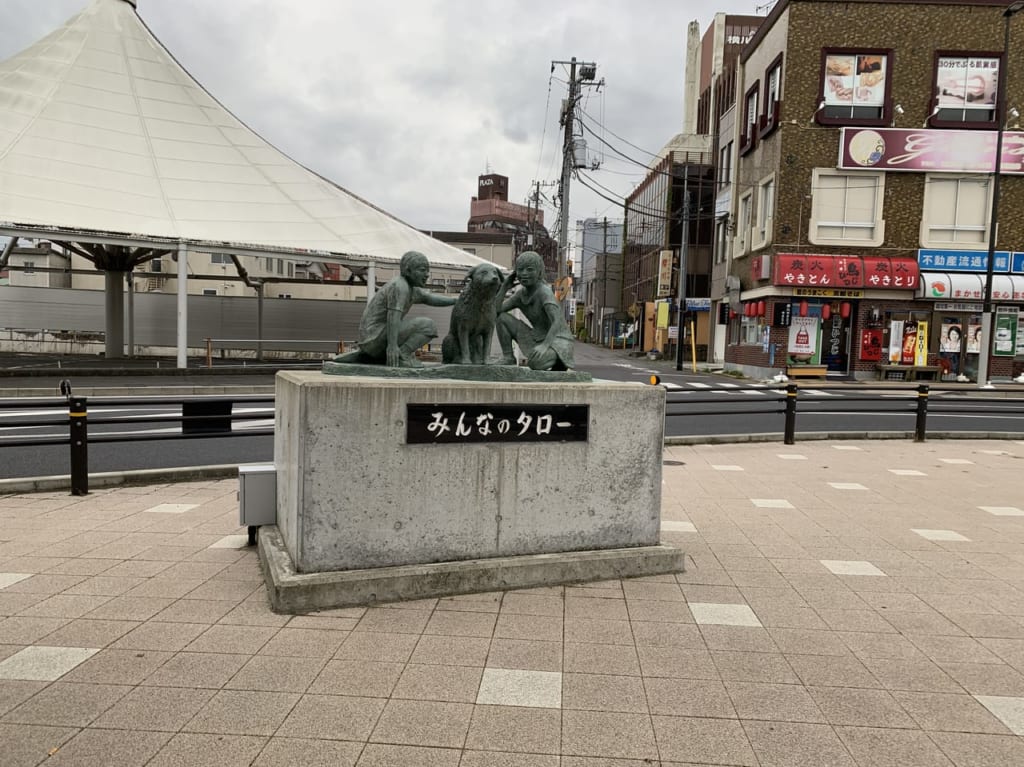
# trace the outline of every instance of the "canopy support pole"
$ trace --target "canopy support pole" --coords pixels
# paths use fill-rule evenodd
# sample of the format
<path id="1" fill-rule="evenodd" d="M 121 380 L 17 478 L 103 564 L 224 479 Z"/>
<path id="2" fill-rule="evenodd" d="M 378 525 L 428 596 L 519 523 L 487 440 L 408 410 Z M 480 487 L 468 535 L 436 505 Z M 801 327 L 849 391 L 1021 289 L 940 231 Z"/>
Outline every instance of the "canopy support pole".
<path id="1" fill-rule="evenodd" d="M 105 280 L 105 359 L 122 359 L 124 355 L 124 297 L 125 273 L 121 271 L 108 270 L 104 272 Z"/>
<path id="2" fill-rule="evenodd" d="M 178 253 L 177 316 L 177 368 L 182 369 L 187 368 L 187 331 L 188 327 L 187 316 L 187 261 L 188 251 L 186 243 L 183 241 L 178 243 Z"/>

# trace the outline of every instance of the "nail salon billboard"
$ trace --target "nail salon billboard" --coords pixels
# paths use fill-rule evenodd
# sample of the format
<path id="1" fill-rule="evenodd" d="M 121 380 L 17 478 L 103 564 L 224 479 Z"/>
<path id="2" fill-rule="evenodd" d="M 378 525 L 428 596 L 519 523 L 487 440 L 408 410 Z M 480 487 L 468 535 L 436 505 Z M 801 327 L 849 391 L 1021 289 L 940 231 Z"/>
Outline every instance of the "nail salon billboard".
<path id="1" fill-rule="evenodd" d="M 840 169 L 921 172 L 971 172 L 992 173 L 994 164 L 997 135 L 995 131 L 945 130 L 887 128 L 859 128 L 843 127 L 841 131 L 839 165 Z M 1024 174 L 1024 131 L 1006 131 L 1003 138 L 1001 171 L 1005 174 Z"/>

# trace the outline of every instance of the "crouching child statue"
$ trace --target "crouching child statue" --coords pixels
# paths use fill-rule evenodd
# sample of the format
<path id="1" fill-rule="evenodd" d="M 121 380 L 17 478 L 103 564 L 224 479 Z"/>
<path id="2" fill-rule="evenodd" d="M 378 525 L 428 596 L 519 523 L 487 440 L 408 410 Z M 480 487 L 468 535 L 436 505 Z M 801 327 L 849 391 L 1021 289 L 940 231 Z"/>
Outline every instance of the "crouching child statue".
<path id="1" fill-rule="evenodd" d="M 556 298 L 551 287 L 544 279 L 544 267 L 542 257 L 536 252 L 525 251 L 516 260 L 516 268 L 504 281 L 500 294 L 504 294 L 518 282 L 519 286 L 500 306 L 496 329 L 502 352 L 500 364 L 517 365 L 513 350 L 513 342 L 518 345 L 529 367 L 534 370 L 570 370 L 574 368 L 573 338 L 564 318 L 562 307 Z M 508 312 L 518 308 L 526 318 L 526 323 Z"/>
<path id="2" fill-rule="evenodd" d="M 389 281 L 371 298 L 364 311 L 360 322 L 358 348 L 334 357 L 334 363 L 384 364 L 389 367 L 422 367 L 422 362 L 415 357 L 414 351 L 437 337 L 438 333 L 434 322 L 431 318 L 406 316 L 412 305 L 418 303 L 441 307 L 454 305 L 457 297 L 438 294 L 425 290 L 430 268 L 428 260 L 421 252 L 409 251 L 402 256 L 400 263 L 400 274 Z"/>

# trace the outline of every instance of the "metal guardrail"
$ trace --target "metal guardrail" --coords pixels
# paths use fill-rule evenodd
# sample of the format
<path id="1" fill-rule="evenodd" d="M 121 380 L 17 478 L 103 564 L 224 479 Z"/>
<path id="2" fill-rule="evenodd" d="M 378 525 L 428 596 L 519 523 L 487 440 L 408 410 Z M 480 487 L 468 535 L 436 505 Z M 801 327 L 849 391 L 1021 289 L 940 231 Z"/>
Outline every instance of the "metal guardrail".
<path id="1" fill-rule="evenodd" d="M 235 429 L 235 423 L 266 421 L 268 413 L 233 413 L 234 406 L 240 404 L 266 404 L 273 408 L 275 398 L 273 394 L 257 395 L 152 397 L 114 398 L 99 397 L 90 399 L 74 395 L 67 381 L 60 383 L 64 398 L 0 400 L 0 410 L 53 410 L 53 416 L 28 418 L 0 426 L 0 435 L 7 430 L 68 425 L 68 437 L 25 437 L 0 440 L 0 447 L 28 447 L 52 445 L 70 445 L 71 495 L 87 495 L 89 482 L 88 444 L 235 437 L 274 436 L 274 427 Z M 182 425 L 179 433 L 155 432 L 148 434 L 89 434 L 89 426 L 162 424 L 175 423 Z M 146 415 L 89 417 L 88 407 L 90 403 L 98 408 L 155 406 L 180 408 L 180 412 Z"/>
<path id="2" fill-rule="evenodd" d="M 795 445 L 800 409 L 825 406 L 838 415 L 855 415 L 867 413 L 867 408 L 856 408 L 857 403 L 872 403 L 871 411 L 906 416 L 909 432 L 915 441 L 922 442 L 928 438 L 928 415 L 978 415 L 977 403 L 985 401 L 986 397 L 964 397 L 961 401 L 946 397 L 934 398 L 933 394 L 964 394 L 962 389 L 937 387 L 924 384 L 872 388 L 861 385 L 839 386 L 804 391 L 794 382 L 783 387 L 756 389 L 757 394 L 743 395 L 734 387 L 712 387 L 678 393 L 670 390 L 666 395 L 666 418 L 713 416 L 759 415 L 774 414 L 780 416 L 784 444 Z M 1000 413 L 1024 417 L 1024 391 L 1015 387 L 994 387 L 984 393 L 1002 397 L 1001 402 L 1020 402 L 1000 408 Z M 728 407 L 723 404 L 722 394 L 729 394 Z M 1008 394 L 1013 400 L 1004 399 Z M 879 394 L 887 395 L 881 400 Z"/>
<path id="3" fill-rule="evenodd" d="M 0 426 L 0 447 L 70 446 L 72 495 L 88 494 L 88 444 L 229 437 L 273 436 L 273 427 L 234 428 L 240 422 L 266 421 L 268 413 L 236 413 L 235 406 L 249 404 L 274 405 L 274 394 L 133 397 L 129 398 L 95 397 L 90 399 L 73 395 L 69 381 L 61 382 L 61 397 L 0 400 L 0 410 L 54 411 L 52 416 L 28 417 Z M 868 408 L 857 408 L 858 403 L 872 402 L 871 410 L 906 416 L 909 427 L 906 431 L 917 443 L 927 440 L 929 414 L 958 415 L 978 415 L 977 403 L 986 401 L 984 397 L 932 398 L 933 393 L 963 394 L 963 389 L 932 387 L 926 384 L 872 388 L 861 386 L 830 386 L 825 390 L 804 390 L 792 382 L 783 387 L 758 388 L 745 395 L 734 387 L 714 387 L 666 393 L 666 419 L 714 416 L 779 415 L 784 444 L 796 444 L 800 411 L 823 406 L 838 415 L 866 414 Z M 157 432 L 128 434 L 89 433 L 89 426 L 164 424 L 181 424 L 180 433 Z M 143 415 L 89 417 L 89 405 L 99 408 L 154 406 L 180 408 L 180 412 Z M 68 436 L 3 438 L 5 431 L 34 427 L 53 427 L 68 423 Z M 1010 397 L 1012 403 L 999 411 L 1012 416 L 1024 416 L 1024 393 L 1019 388 L 996 388 L 985 393 Z"/>

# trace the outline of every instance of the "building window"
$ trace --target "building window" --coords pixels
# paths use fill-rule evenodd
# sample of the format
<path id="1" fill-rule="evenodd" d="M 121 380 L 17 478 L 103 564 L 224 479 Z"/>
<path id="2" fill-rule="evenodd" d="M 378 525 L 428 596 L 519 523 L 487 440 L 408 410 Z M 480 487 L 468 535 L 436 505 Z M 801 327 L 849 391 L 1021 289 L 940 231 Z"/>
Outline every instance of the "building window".
<path id="1" fill-rule="evenodd" d="M 972 177 L 927 175 L 925 186 L 924 210 L 921 225 L 921 242 L 923 247 L 974 246 L 984 245 L 989 240 L 990 196 L 990 185 L 988 177 Z"/>
<path id="2" fill-rule="evenodd" d="M 294 277 L 294 263 L 289 261 L 287 265 L 287 275 L 290 279 Z"/>
<path id="3" fill-rule="evenodd" d="M 728 142 L 719 151 L 718 176 L 718 185 L 720 190 L 723 190 L 731 185 L 732 166 L 733 142 Z"/>
<path id="4" fill-rule="evenodd" d="M 727 262 L 729 229 L 727 216 L 722 216 L 716 219 L 715 230 L 714 262 L 718 264 Z"/>
<path id="5" fill-rule="evenodd" d="M 478 250 L 474 247 L 466 247 L 462 248 L 463 251 L 472 255 L 476 255 L 477 251 Z"/>
<path id="6" fill-rule="evenodd" d="M 759 115 L 759 92 L 760 86 L 759 82 L 755 82 L 751 88 L 746 92 L 744 103 L 743 123 L 741 131 L 741 140 L 740 153 L 744 154 L 750 151 L 756 144 Z"/>
<path id="7" fill-rule="evenodd" d="M 162 266 L 162 259 L 156 258 L 151 260 L 150 265 L 150 271 L 159 273 L 163 271 Z"/>
<path id="8" fill-rule="evenodd" d="M 823 53 L 821 100 L 823 105 L 816 113 L 817 122 L 825 124 L 848 124 L 885 125 L 891 80 L 889 69 L 890 52 L 886 50 L 867 50 L 829 49 Z"/>
<path id="9" fill-rule="evenodd" d="M 764 246 L 772 240 L 772 232 L 774 212 L 775 181 L 774 176 L 760 183 L 758 190 L 756 238 L 755 246 Z"/>
<path id="10" fill-rule="evenodd" d="M 204 288 L 201 295 L 208 296 L 218 296 L 218 290 L 209 288 Z"/>
<path id="11" fill-rule="evenodd" d="M 819 168 L 813 171 L 812 178 L 813 188 L 809 237 L 812 244 L 880 246 L 884 238 L 884 222 L 882 218 L 882 204 L 884 188 L 884 174 L 863 172 L 847 173 Z"/>
<path id="12" fill-rule="evenodd" d="M 277 259 L 276 266 L 276 270 L 278 275 L 284 275 L 284 263 L 283 259 Z"/>
<path id="13" fill-rule="evenodd" d="M 35 261 L 23 261 L 23 274 L 28 275 L 35 274 Z"/>
<path id="14" fill-rule="evenodd" d="M 752 193 L 749 192 L 739 199 L 738 204 L 736 235 L 736 246 L 735 251 L 738 256 L 748 252 L 750 244 L 750 238 L 749 234 L 752 221 L 751 217 L 752 213 Z"/>
<path id="15" fill-rule="evenodd" d="M 272 273 L 274 269 L 274 259 L 270 257 L 265 257 L 265 270 Z"/>
<path id="16" fill-rule="evenodd" d="M 278 298 L 286 299 L 290 299 L 292 298 L 292 294 L 288 293 L 278 293 Z"/>
<path id="17" fill-rule="evenodd" d="M 782 69 L 782 55 L 780 54 L 767 70 L 765 77 L 765 95 L 763 113 L 761 118 L 760 135 L 765 136 L 778 126 L 781 97 Z"/>
<path id="18" fill-rule="evenodd" d="M 231 263 L 231 260 L 229 255 L 221 253 L 212 253 L 211 256 L 211 264 L 220 264 L 225 265 Z"/>
<path id="19" fill-rule="evenodd" d="M 762 334 L 760 318 L 742 316 L 740 328 L 740 343 L 744 345 L 761 345 L 762 341 Z"/>
<path id="20" fill-rule="evenodd" d="M 930 124 L 939 127 L 961 126 L 978 127 L 993 127 L 996 122 L 996 111 L 998 76 L 1001 60 L 998 54 L 965 54 L 961 52 L 938 52 L 936 58 L 934 87 L 935 99 Z"/>

